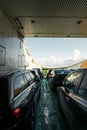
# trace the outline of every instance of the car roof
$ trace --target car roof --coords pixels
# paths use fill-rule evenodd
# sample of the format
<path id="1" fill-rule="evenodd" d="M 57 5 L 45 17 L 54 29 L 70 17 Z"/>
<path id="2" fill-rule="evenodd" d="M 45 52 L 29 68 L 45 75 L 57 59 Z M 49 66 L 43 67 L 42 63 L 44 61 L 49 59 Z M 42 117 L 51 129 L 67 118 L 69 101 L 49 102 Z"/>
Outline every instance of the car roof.
<path id="1" fill-rule="evenodd" d="M 87 68 L 79 68 L 81 69 L 77 69 L 71 72 L 87 72 Z"/>
<path id="2" fill-rule="evenodd" d="M 3 77 L 1 76 L 5 77 L 15 74 L 17 74 L 19 71 L 19 73 L 26 72 L 30 72 L 27 70 L 9 70 L 5 71 L 1 71 L 0 73 L 0 77 Z"/>

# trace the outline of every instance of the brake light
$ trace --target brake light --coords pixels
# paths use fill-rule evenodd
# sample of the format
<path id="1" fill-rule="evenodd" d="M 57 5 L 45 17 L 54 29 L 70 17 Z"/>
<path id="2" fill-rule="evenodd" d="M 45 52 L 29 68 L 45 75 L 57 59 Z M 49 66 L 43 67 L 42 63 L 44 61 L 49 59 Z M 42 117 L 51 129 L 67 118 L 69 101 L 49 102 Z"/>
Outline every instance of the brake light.
<path id="1" fill-rule="evenodd" d="M 16 108 L 17 109 L 14 109 L 13 114 L 17 119 L 19 117 L 21 113 L 21 109 L 20 108 Z"/>

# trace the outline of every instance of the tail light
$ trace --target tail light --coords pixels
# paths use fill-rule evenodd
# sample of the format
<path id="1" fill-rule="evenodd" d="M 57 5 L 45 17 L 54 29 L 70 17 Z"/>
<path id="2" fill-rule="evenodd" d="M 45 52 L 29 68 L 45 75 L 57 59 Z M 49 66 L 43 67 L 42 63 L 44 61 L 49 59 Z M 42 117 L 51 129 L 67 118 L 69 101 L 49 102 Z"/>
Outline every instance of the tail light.
<path id="1" fill-rule="evenodd" d="M 13 110 L 13 114 L 16 118 L 20 117 L 21 113 L 21 109 L 19 108 L 17 108 Z"/>

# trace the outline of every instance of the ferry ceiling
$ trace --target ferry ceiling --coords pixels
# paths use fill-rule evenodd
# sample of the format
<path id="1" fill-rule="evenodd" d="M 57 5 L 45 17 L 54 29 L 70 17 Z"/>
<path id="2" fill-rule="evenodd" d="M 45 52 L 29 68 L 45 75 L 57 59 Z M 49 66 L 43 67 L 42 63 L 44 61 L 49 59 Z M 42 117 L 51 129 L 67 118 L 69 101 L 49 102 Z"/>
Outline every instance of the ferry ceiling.
<path id="1" fill-rule="evenodd" d="M 0 7 L 1 9 L 9 20 L 13 25 L 17 32 L 19 36 L 23 37 L 72 37 L 87 37 L 87 0 L 0 0 Z"/>

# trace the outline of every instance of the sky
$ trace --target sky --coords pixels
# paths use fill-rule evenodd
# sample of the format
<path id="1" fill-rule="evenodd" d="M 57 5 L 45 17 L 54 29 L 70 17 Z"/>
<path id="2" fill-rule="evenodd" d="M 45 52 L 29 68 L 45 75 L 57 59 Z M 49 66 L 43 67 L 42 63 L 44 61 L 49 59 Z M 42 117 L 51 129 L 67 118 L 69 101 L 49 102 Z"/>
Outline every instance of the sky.
<path id="1" fill-rule="evenodd" d="M 76 63 L 85 59 L 87 59 L 87 38 L 26 38 L 25 41 L 26 45 L 29 50 L 31 54 L 37 61 L 40 65 L 48 67 L 48 66 L 53 67 L 59 66 L 63 65 L 61 66 L 66 66 Z"/>

